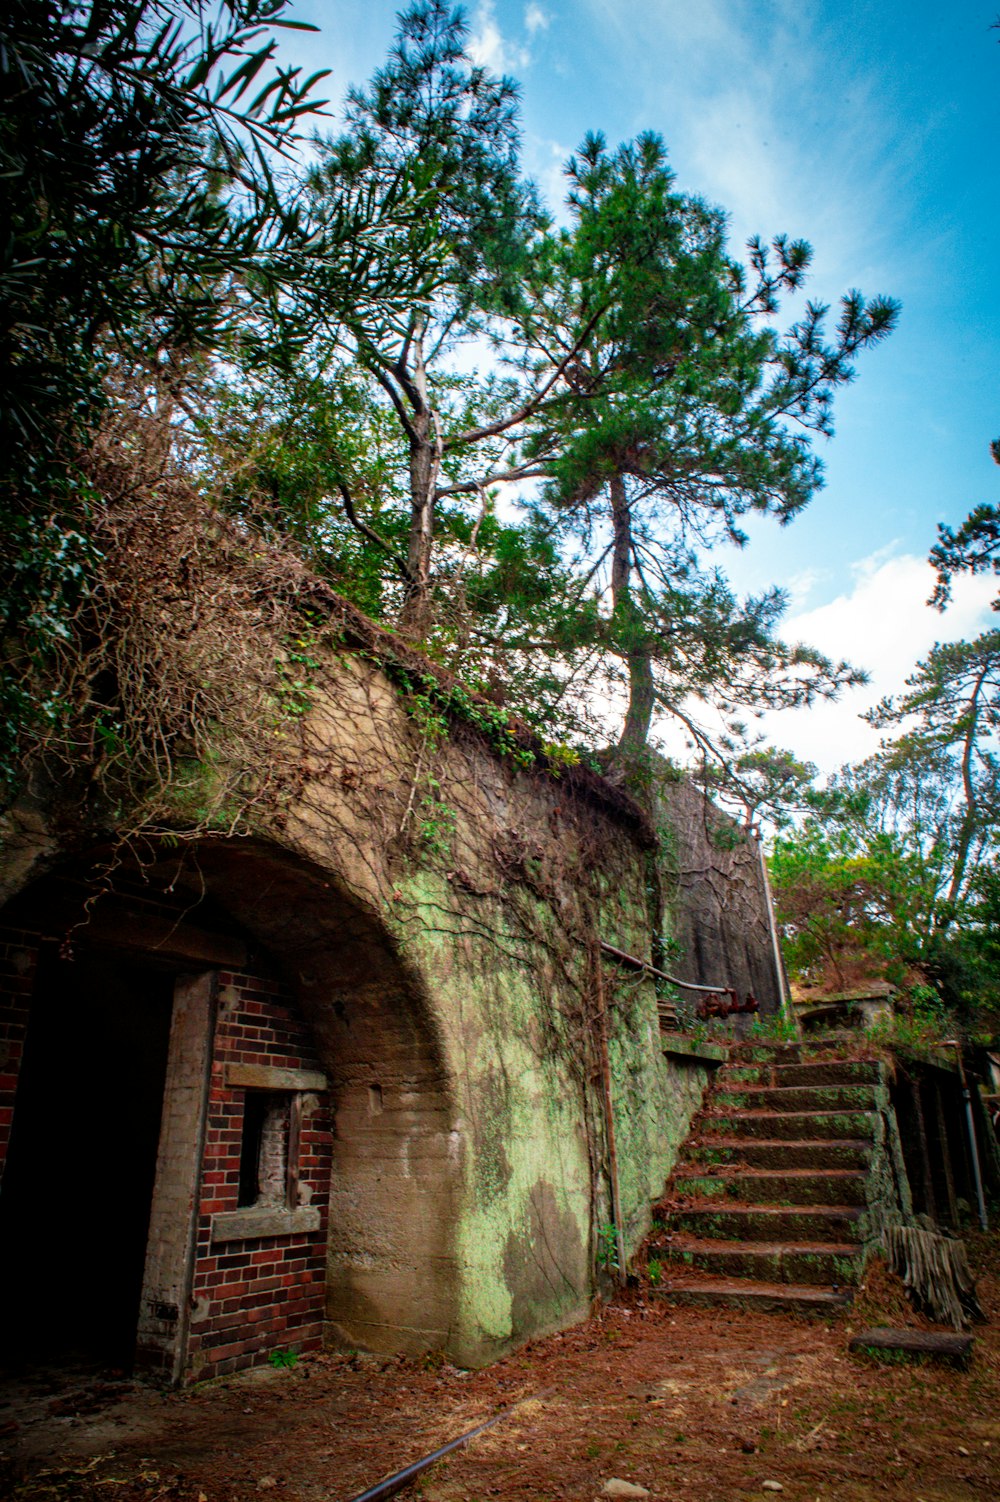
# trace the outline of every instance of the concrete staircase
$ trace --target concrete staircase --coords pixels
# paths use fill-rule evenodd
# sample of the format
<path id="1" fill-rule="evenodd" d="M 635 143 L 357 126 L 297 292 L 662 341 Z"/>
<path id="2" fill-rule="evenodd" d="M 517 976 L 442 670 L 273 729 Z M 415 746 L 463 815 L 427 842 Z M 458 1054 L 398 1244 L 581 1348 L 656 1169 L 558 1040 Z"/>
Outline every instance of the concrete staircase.
<path id="1" fill-rule="evenodd" d="M 743 1045 L 733 1049 L 684 1148 L 663 1202 L 654 1211 L 654 1229 L 646 1242 L 646 1259 L 660 1279 L 651 1283 L 650 1293 L 680 1303 L 710 1304 L 828 1314 L 848 1303 L 861 1271 L 865 1239 L 870 1233 L 870 1207 L 879 1193 L 881 1146 L 885 1139 L 880 1116 L 888 1097 L 879 1063 L 805 1057 L 800 1046 Z"/>

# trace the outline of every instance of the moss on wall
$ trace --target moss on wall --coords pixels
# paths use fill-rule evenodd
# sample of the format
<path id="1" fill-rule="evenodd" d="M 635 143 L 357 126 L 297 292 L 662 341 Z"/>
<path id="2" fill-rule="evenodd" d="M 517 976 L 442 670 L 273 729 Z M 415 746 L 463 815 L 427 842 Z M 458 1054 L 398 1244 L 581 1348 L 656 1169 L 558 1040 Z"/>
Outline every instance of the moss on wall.
<path id="1" fill-rule="evenodd" d="M 610 1218 L 609 1163 L 600 1084 L 600 1010 L 606 1005 L 619 1170 L 627 1245 L 639 1244 L 705 1083 L 705 1074 L 664 1060 L 652 983 L 607 963 L 597 987 L 593 967 L 599 939 L 644 958 L 650 955 L 646 820 L 628 799 L 593 777 L 502 754 L 487 736 L 420 710 L 376 664 L 329 641 L 314 648 L 318 663 L 297 734 L 275 741 L 274 756 L 286 758 L 283 803 L 250 807 L 243 838 L 197 836 L 189 848 L 199 881 L 283 961 L 314 1029 L 336 1099 L 335 1179 L 329 1259 L 328 1313 L 339 1339 L 390 1349 L 443 1345 L 461 1361 L 476 1362 L 582 1313 L 592 1295 L 600 1227 Z M 20 874 L 47 868 L 57 847 L 41 808 L 20 824 L 38 830 L 35 865 L 19 847 Z M 185 860 L 184 812 L 179 806 L 171 859 Z M 78 844 L 114 832 L 78 822 Z"/>

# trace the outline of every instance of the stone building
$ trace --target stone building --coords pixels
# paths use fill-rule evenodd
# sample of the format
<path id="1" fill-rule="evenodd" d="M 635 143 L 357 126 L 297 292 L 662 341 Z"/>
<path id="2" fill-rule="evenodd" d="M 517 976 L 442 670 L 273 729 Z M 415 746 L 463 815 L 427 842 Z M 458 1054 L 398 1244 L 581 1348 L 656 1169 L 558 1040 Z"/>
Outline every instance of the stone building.
<path id="1" fill-rule="evenodd" d="M 7 819 L 0 933 L 0 1153 L 7 1159 L 0 1209 L 3 1317 L 10 1342 L 35 1356 L 75 1351 L 188 1381 L 329 1341 L 384 1351 L 444 1350 L 459 1363 L 483 1363 L 524 1339 L 584 1314 L 607 1256 L 615 1203 L 626 1252 L 637 1246 L 707 1081 L 705 1061 L 675 1044 L 664 1052 L 662 999 L 647 968 L 615 959 L 612 950 L 648 963 L 653 939 L 649 895 L 656 834 L 636 804 L 589 770 L 555 763 L 442 688 L 450 731 L 431 748 L 401 677 L 343 628 L 315 674 L 299 735 L 275 753 L 296 760 L 283 801 L 251 813 L 240 834 L 177 820 L 172 831 L 124 835 L 105 812 L 69 835 L 44 797 L 24 801 Z M 778 1003 L 759 894 L 744 871 L 741 910 L 719 900 L 728 854 L 713 877 L 676 857 L 696 846 L 681 832 L 666 893 L 688 981 L 753 986 L 765 1011 Z"/>

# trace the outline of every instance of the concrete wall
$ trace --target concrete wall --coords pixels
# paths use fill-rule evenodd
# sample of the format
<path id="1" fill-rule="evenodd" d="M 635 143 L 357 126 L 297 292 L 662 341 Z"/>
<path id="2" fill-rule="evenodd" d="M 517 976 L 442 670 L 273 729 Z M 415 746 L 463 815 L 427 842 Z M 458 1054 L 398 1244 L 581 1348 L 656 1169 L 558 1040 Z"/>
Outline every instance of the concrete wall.
<path id="1" fill-rule="evenodd" d="M 657 785 L 655 801 L 657 822 L 664 835 L 659 863 L 667 913 L 666 929 L 675 946 L 670 968 L 682 978 L 705 985 L 735 988 L 743 998 L 748 992 L 755 997 L 764 1016 L 780 1011 L 780 998 L 757 841 L 706 799 L 699 789 L 684 779 L 661 780 Z M 681 1000 L 690 1011 L 695 1004 L 695 996 L 681 992 Z"/>
<path id="2" fill-rule="evenodd" d="M 324 1313 L 329 1338 L 384 1350 L 446 1349 L 459 1362 L 482 1362 L 534 1333 L 565 1323 L 585 1310 L 593 1291 L 602 1229 L 611 1220 L 608 1151 L 600 1087 L 600 1032 L 607 1028 L 626 1242 L 639 1242 L 705 1084 L 705 1072 L 663 1058 L 653 989 L 643 975 L 596 963 L 598 940 L 645 958 L 650 955 L 646 824 L 638 809 L 590 773 L 550 771 L 473 717 L 452 717 L 443 735 L 420 687 L 407 692 L 372 659 L 327 647 L 311 682 L 310 714 L 274 749 L 293 769 L 282 801 L 250 809 L 247 833 L 184 837 L 183 817 L 169 845 L 147 844 L 139 861 L 95 844 L 99 829 L 78 825 L 75 846 L 90 848 L 76 875 L 85 892 L 113 865 L 159 887 L 184 909 L 188 950 L 175 963 L 212 955 L 212 943 L 197 939 L 198 903 L 207 903 L 272 956 L 329 1087 L 331 1180 Z M 74 855 L 36 806 L 24 806 L 9 825 L 8 868 L 29 884 Z M 168 954 L 181 942 L 174 929 L 156 940 L 148 923 L 102 932 L 98 906 L 87 911 L 92 938 Z M 240 1360 L 249 1348 L 223 1326 L 225 1360 Z"/>

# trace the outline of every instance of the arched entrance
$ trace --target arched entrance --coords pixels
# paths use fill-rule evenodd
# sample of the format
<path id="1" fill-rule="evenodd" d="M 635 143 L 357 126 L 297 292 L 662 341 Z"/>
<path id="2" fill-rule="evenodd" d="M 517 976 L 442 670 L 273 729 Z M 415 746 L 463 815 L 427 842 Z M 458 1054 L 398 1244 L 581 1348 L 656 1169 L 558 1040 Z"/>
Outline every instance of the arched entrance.
<path id="1" fill-rule="evenodd" d="M 73 1351 L 125 1365 L 133 1353 L 174 1380 L 247 1366 L 277 1348 L 315 1346 L 324 1332 L 374 1349 L 405 1350 L 447 1346 L 454 1315 L 453 1199 L 457 1174 L 447 1084 L 432 1020 L 419 990 L 378 921 L 340 889 L 331 873 L 264 843 L 219 840 L 156 854 L 141 867 L 121 865 L 97 887 L 103 858 L 68 865 L 25 891 L 0 913 L 9 958 L 4 1020 L 7 1053 L 0 1091 L 12 1129 L 0 1215 L 0 1251 L 7 1273 L 4 1322 L 23 1353 Z"/>

